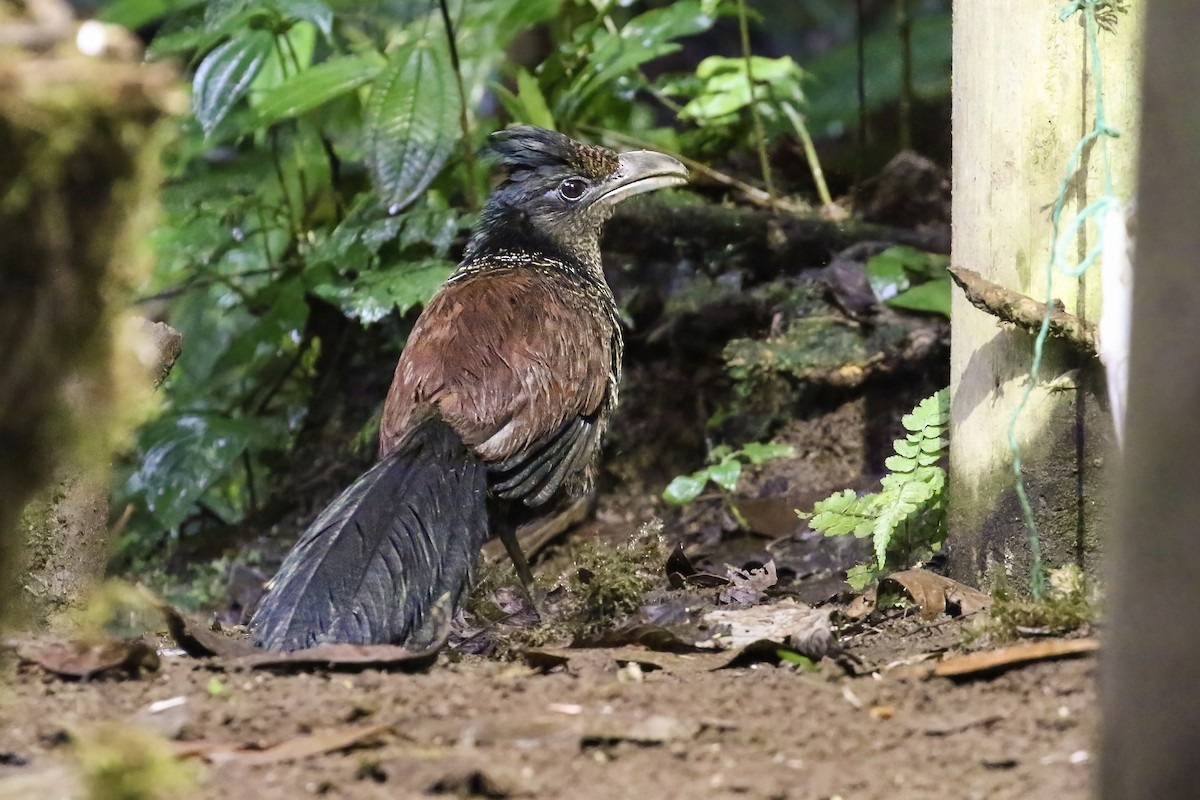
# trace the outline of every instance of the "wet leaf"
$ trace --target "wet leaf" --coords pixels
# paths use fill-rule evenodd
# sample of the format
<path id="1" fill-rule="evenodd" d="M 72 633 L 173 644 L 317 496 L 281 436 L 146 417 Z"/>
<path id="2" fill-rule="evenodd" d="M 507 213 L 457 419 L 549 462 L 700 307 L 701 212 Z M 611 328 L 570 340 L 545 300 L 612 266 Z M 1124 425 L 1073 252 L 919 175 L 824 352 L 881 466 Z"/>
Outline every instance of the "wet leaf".
<path id="1" fill-rule="evenodd" d="M 727 492 L 735 492 L 742 470 L 742 465 L 740 461 L 731 458 L 708 467 L 705 471 L 711 480 Z"/>
<path id="2" fill-rule="evenodd" d="M 193 82 L 193 109 L 196 117 L 206 135 L 210 135 L 233 107 L 244 95 L 263 67 L 268 56 L 274 50 L 275 36 L 268 30 L 248 29 L 240 31 L 207 54 L 198 67 Z"/>
<path id="3" fill-rule="evenodd" d="M 313 287 L 313 293 L 335 304 L 348 316 L 366 325 L 372 324 L 393 313 L 405 314 L 411 309 L 426 302 L 453 271 L 453 264 L 439 259 L 427 259 L 384 268 L 367 270 L 350 279 L 341 279 L 336 282 L 321 283 Z"/>
<path id="4" fill-rule="evenodd" d="M 228 419 L 212 415 L 184 414 L 177 416 L 164 416 L 144 427 L 139 433 L 139 440 L 145 444 L 144 456 L 136 471 L 126 481 L 125 492 L 143 502 L 146 509 L 164 529 L 174 528 L 187 516 L 196 500 L 225 473 L 230 466 L 260 434 L 260 425 L 253 420 Z"/>
<path id="5" fill-rule="evenodd" d="M 887 300 L 887 304 L 893 307 L 916 311 L 940 314 L 948 318 L 951 316 L 951 279 L 947 277 L 925 282 L 910 288 Z"/>
<path id="6" fill-rule="evenodd" d="M 444 45 L 423 40 L 397 50 L 389 57 L 389 65 L 374 81 L 365 112 L 364 145 L 365 157 L 381 199 L 390 209 L 399 210 L 411 203 L 437 175 L 459 141 L 460 133 L 458 122 L 459 102 L 453 69 Z"/>

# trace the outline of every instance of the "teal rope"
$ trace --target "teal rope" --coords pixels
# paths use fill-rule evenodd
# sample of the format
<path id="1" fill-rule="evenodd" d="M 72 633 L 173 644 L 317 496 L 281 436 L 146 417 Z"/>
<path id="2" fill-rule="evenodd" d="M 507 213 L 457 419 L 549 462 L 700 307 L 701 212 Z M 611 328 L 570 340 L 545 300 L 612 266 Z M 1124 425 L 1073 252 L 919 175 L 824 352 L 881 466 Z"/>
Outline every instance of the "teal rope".
<path id="1" fill-rule="evenodd" d="M 1053 276 L 1056 269 L 1068 277 L 1080 277 L 1096 260 L 1102 252 L 1101 229 L 1105 212 L 1118 201 L 1114 194 L 1108 140 L 1119 136 L 1118 132 L 1107 124 L 1102 83 L 1102 64 L 1098 42 L 1097 9 L 1110 7 L 1113 0 L 1075 0 L 1059 13 L 1063 22 L 1078 12 L 1085 15 L 1087 45 L 1091 55 L 1095 100 L 1095 112 L 1092 129 L 1083 136 L 1071 153 L 1051 214 L 1052 228 L 1050 253 L 1046 268 L 1045 301 L 1046 311 L 1034 343 L 1029 381 L 1008 425 L 1008 443 L 1012 453 L 1015 488 L 1028 532 L 1031 560 L 1030 591 L 1038 600 L 1045 594 L 1045 577 L 1036 519 L 1027 494 L 1022 468 L 1021 449 L 1016 434 L 1018 420 L 1025 409 L 1037 382 L 1049 329 L 1053 304 Z M 1105 181 L 1105 196 L 1085 206 L 1063 229 L 1062 219 L 1071 180 L 1078 170 L 1087 147 L 1099 140 Z M 1094 244 L 1078 263 L 1069 263 L 1066 249 L 1080 229 L 1091 220 L 1095 226 Z"/>

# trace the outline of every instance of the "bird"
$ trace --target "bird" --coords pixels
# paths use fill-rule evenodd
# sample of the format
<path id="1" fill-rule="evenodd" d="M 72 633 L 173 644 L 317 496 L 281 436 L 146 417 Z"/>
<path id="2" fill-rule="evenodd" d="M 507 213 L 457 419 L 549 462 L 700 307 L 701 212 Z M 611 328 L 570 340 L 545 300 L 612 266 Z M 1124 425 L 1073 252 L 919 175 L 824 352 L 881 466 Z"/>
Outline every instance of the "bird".
<path id="1" fill-rule="evenodd" d="M 287 651 L 332 644 L 395 644 L 417 651 L 438 646 L 440 629 L 465 599 L 481 547 L 495 526 L 527 589 L 532 578 L 512 527 L 491 518 L 488 504 L 505 503 L 537 509 L 559 496 L 577 496 L 590 489 L 602 437 L 618 398 L 623 346 L 619 311 L 601 266 L 601 229 L 621 200 L 642 193 L 687 182 L 687 168 L 672 156 L 646 149 L 621 153 L 531 125 L 512 125 L 489 136 L 488 148 L 504 175 L 486 202 L 458 266 L 423 308 L 399 358 L 381 415 L 378 461 L 320 513 L 286 556 L 250 622 L 252 641 L 265 649 Z"/>

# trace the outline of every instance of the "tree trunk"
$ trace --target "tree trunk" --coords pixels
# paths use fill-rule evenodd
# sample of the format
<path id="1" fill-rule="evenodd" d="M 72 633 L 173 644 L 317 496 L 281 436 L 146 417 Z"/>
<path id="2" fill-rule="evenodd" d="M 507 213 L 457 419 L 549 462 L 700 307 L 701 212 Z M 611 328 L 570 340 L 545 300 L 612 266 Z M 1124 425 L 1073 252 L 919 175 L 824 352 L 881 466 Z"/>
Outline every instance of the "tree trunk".
<path id="1" fill-rule="evenodd" d="M 953 263 L 1013 291 L 1045 301 L 1051 230 L 1050 213 L 1072 150 L 1093 124 L 1095 88 L 1081 14 L 1060 21 L 1058 4 L 1037 0 L 960 0 L 954 4 L 953 163 Z M 1021 584 L 1032 566 L 1028 536 L 1014 487 L 1013 456 L 1008 443 L 1010 421 L 1027 387 L 1032 361 L 1033 335 L 1007 327 L 954 293 L 951 366 L 950 557 L 954 576 L 976 584 L 997 568 Z M 1028 493 L 1039 528 L 1045 558 L 1050 566 L 1073 562 L 1092 569 L 1105 507 L 1103 464 L 1110 458 L 1112 436 L 1099 362 L 1052 338 L 1047 344 L 1037 383 L 1016 427 Z M 1114 33 L 1101 33 L 1104 99 L 1110 123 L 1122 136 L 1110 144 L 1115 194 L 1127 198 L 1132 194 L 1135 137 L 1139 3 L 1118 19 Z M 1052 291 L 1069 312 L 1093 323 L 1099 316 L 1099 275 L 1091 273 L 1078 280 L 1055 273 Z M 1064 221 L 1103 193 L 1101 154 L 1097 146 L 1086 151 L 1079 175 L 1070 185 Z M 1069 257 L 1080 258 L 1093 243 L 1091 227 L 1071 242 Z"/>
<path id="2" fill-rule="evenodd" d="M 1200 107 L 1193 100 L 1200 77 L 1200 52 L 1194 38 L 1200 27 L 1200 4 L 1156 1 L 1147 4 L 1144 110 L 1137 210 L 1138 215 L 1126 445 L 1120 472 L 1109 564 L 1110 590 L 1107 604 L 1111 625 L 1102 684 L 1103 720 L 1100 797 L 1110 800 L 1172 799 L 1195 796 L 1200 780 L 1200 697 L 1195 688 L 1196 665 L 1200 662 L 1200 639 L 1194 634 L 1200 603 L 1200 429 L 1195 421 L 1200 402 L 1200 185 Z"/>
<path id="3" fill-rule="evenodd" d="M 170 68 L 86 57 L 73 47 L 74 27 L 65 5 L 52 24 L 39 22 L 0 24 L 19 41 L 42 42 L 42 34 L 57 46 L 35 53 L 0 44 L 0 284 L 0 530 L 0 621 L 19 595 L 11 586 L 26 586 L 43 598 L 74 582 L 66 573 L 78 566 L 93 574 L 104 559 L 92 551 L 96 543 L 80 540 L 95 531 L 96 497 L 80 504 L 81 517 L 93 520 L 89 530 L 70 524 L 45 524 L 31 561 L 22 561 L 16 522 L 23 506 L 49 477 L 62 454 L 74 452 L 91 463 L 106 462 L 111 438 L 110 409 L 128 407 L 133 399 L 117 378 L 128 373 L 122 357 L 118 366 L 115 323 L 135 283 L 142 280 L 149 265 L 143 238 L 154 215 L 161 136 L 153 135 L 158 121 L 183 98 Z M 18 565 L 34 563 L 51 564 L 46 575 L 16 574 Z M 0 14 L 11 13 L 11 6 L 0 6 Z M 61 558 L 64 570 L 52 565 Z"/>

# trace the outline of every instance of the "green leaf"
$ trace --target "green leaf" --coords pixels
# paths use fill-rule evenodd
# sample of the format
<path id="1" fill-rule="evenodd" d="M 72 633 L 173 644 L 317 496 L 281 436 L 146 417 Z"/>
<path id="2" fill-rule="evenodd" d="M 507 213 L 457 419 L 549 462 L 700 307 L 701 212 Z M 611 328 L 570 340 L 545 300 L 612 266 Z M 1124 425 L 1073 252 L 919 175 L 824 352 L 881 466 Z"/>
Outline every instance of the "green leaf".
<path id="1" fill-rule="evenodd" d="M 102 21 L 123 26 L 132 30 L 136 30 L 173 12 L 203 4 L 204 0 L 117 0 L 102 7 L 98 16 Z"/>
<path id="2" fill-rule="evenodd" d="M 275 38 L 271 32 L 263 30 L 246 30 L 240 32 L 207 54 L 198 67 L 193 82 L 193 107 L 195 115 L 206 135 L 210 135 L 233 107 L 243 96 L 262 68 L 267 57 L 273 51 Z"/>
<path id="3" fill-rule="evenodd" d="M 706 471 L 710 479 L 727 492 L 735 492 L 742 470 L 742 465 L 740 461 L 732 458 L 708 467 Z"/>
<path id="4" fill-rule="evenodd" d="M 400 49 L 391 55 L 388 67 L 374 81 L 365 114 L 364 145 L 366 160 L 381 198 L 392 211 L 399 210 L 413 201 L 436 176 L 458 142 L 460 134 L 458 123 L 459 102 L 453 69 L 444 47 L 423 40 Z"/>
<path id="5" fill-rule="evenodd" d="M 859 564 L 847 570 L 846 581 L 855 591 L 861 592 L 870 584 L 875 582 L 880 577 L 881 573 L 873 564 Z"/>
<path id="6" fill-rule="evenodd" d="M 381 71 L 382 66 L 377 56 L 343 56 L 333 58 L 292 76 L 275 88 L 266 93 L 257 108 L 259 124 L 268 126 L 280 120 L 299 116 L 371 81 Z"/>
<path id="7" fill-rule="evenodd" d="M 819 666 L 811 659 L 795 651 L 788 648 L 776 648 L 776 655 L 781 662 L 793 664 L 806 671 L 815 672 L 819 671 Z"/>
<path id="8" fill-rule="evenodd" d="M 197 499 L 222 476 L 256 438 L 258 421 L 189 414 L 161 417 L 138 432 L 144 451 L 139 467 L 125 482 L 125 494 L 144 503 L 146 509 L 164 529 L 174 528 L 187 517 Z"/>
<path id="9" fill-rule="evenodd" d="M 543 93 L 537 80 L 531 73 L 524 69 L 520 69 L 517 73 L 518 97 L 522 107 L 525 111 L 525 115 L 522 121 L 551 130 L 555 130 L 554 121 Z"/>
<path id="10" fill-rule="evenodd" d="M 332 39 L 333 33 L 334 13 L 331 7 L 318 0 L 283 0 L 279 4 L 283 13 L 292 18 L 310 23 L 319 31 L 326 40 Z"/>
<path id="11" fill-rule="evenodd" d="M 872 257 L 867 262 L 866 271 L 869 283 L 876 298 L 881 302 L 887 302 L 911 287 L 911 280 L 905 268 L 904 260 L 896 254 L 902 248 L 890 248 Z"/>
<path id="12" fill-rule="evenodd" d="M 394 311 L 402 315 L 414 307 L 426 302 L 454 269 L 453 265 L 437 258 L 394 266 L 388 269 L 375 269 L 364 271 L 352 280 L 314 286 L 313 293 L 338 305 L 346 315 L 368 325 L 377 322 Z"/>
<path id="13" fill-rule="evenodd" d="M 707 471 L 703 471 L 690 475 L 680 475 L 673 479 L 663 492 L 664 499 L 670 504 L 681 505 L 694 501 L 700 494 L 707 483 Z"/>
<path id="14" fill-rule="evenodd" d="M 894 440 L 893 445 L 894 450 L 898 455 L 908 459 L 912 459 L 917 457 L 921 450 L 919 441 L 913 441 L 909 439 L 903 440 Z"/>
<path id="15" fill-rule="evenodd" d="M 891 472 L 898 473 L 907 473 L 912 471 L 916 466 L 915 460 L 911 458 L 906 458 L 900 455 L 892 455 L 885 459 L 885 465 Z"/>
<path id="16" fill-rule="evenodd" d="M 941 457 L 941 452 L 935 453 L 921 453 L 917 458 L 917 464 L 920 466 L 931 466 L 937 463 Z"/>
<path id="17" fill-rule="evenodd" d="M 709 29 L 715 20 L 696 0 L 678 0 L 672 4 L 645 12 L 632 19 L 616 34 L 601 28 L 592 43 L 592 53 L 583 67 L 560 96 L 555 115 L 558 120 L 573 119 L 592 96 L 648 61 L 679 50 L 681 46 L 673 40 Z"/>
<path id="18" fill-rule="evenodd" d="M 765 443 L 753 442 L 745 445 L 740 452 L 753 464 L 757 465 L 776 458 L 794 457 L 795 453 L 794 447 L 790 445 L 777 443 Z"/>
<path id="19" fill-rule="evenodd" d="M 922 452 L 926 453 L 937 454 L 941 453 L 945 448 L 948 443 L 947 440 L 936 435 L 930 438 L 926 438 L 922 440 L 919 446 Z"/>
<path id="20" fill-rule="evenodd" d="M 948 276 L 923 283 L 912 287 L 886 300 L 887 304 L 893 307 L 916 311 L 941 314 L 948 318 L 951 314 L 951 280 Z"/>

